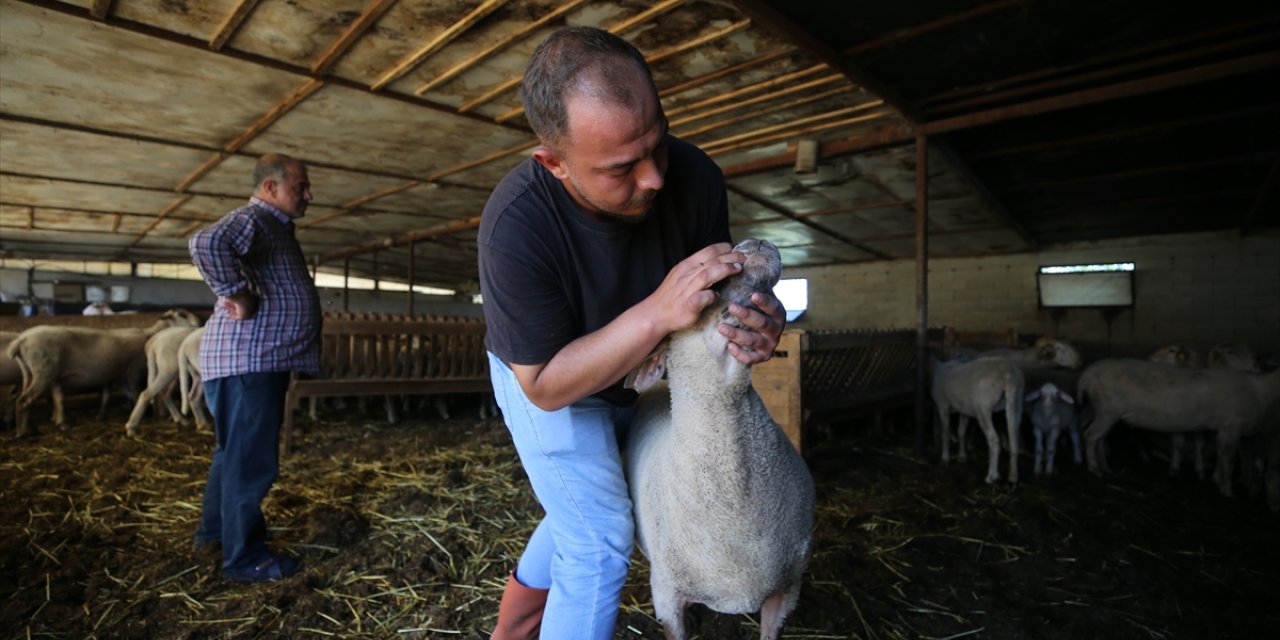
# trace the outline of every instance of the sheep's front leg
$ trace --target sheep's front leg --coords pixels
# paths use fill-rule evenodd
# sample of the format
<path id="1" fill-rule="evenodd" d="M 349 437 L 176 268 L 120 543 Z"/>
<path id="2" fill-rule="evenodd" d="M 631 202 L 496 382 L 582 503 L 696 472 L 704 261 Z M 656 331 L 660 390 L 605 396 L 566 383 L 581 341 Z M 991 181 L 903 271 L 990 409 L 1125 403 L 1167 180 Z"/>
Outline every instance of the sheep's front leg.
<path id="1" fill-rule="evenodd" d="M 53 424 L 65 430 L 67 427 L 64 415 L 64 392 L 61 385 L 55 384 L 51 389 L 52 402 L 53 408 Z M 104 398 L 98 419 L 100 422 L 105 411 L 106 402 Z M 104 388 L 103 394 L 107 393 Z"/>
<path id="2" fill-rule="evenodd" d="M 1031 434 L 1036 436 L 1036 464 L 1031 468 L 1035 475 L 1040 475 L 1043 470 L 1042 466 L 1044 455 L 1044 432 L 1038 429 L 1034 429 Z M 1051 452 L 1048 458 L 1048 464 L 1052 469 L 1053 463 L 1053 455 Z M 1053 444 L 1053 440 L 1050 440 L 1050 448 Z"/>
<path id="3" fill-rule="evenodd" d="M 787 589 L 773 594 L 766 599 L 761 608 L 760 616 L 761 640 L 777 640 L 780 636 L 785 618 L 795 607 L 799 600 L 800 583 L 798 582 Z"/>
<path id="4" fill-rule="evenodd" d="M 1083 464 L 1083 455 L 1081 441 L 1080 429 L 1078 420 L 1072 422 L 1069 427 L 1069 435 L 1072 441 L 1074 462 L 1078 465 Z"/>
<path id="5" fill-rule="evenodd" d="M 1019 480 L 1020 424 L 1008 414 L 1006 414 L 1007 426 L 1007 432 L 1009 452 L 1009 471 L 1008 478 L 1011 483 L 1016 484 Z"/>
<path id="6" fill-rule="evenodd" d="M 1214 471 L 1221 495 L 1225 497 L 1234 497 L 1232 484 L 1235 458 L 1239 442 L 1239 435 L 1234 430 L 1228 429 L 1219 430 L 1217 437 L 1218 455 L 1217 467 Z"/>
<path id="7" fill-rule="evenodd" d="M 994 426 L 991 415 L 987 413 L 980 413 L 978 417 L 979 425 L 987 441 L 989 454 L 987 475 L 985 481 L 989 484 L 996 482 L 999 477 L 998 469 L 1000 450 L 999 438 Z M 1012 480 L 1016 482 L 1016 470 L 1011 472 Z"/>
<path id="8" fill-rule="evenodd" d="M 1060 436 L 1061 432 L 1059 428 L 1054 428 L 1049 431 L 1046 455 L 1045 475 L 1053 475 L 1055 471 L 1056 444 Z"/>
<path id="9" fill-rule="evenodd" d="M 950 408 L 942 404 L 937 405 L 940 421 L 942 457 L 943 465 L 950 464 L 951 437 L 950 428 Z"/>
<path id="10" fill-rule="evenodd" d="M 662 623 L 667 640 L 685 640 L 687 636 L 684 623 L 684 613 L 689 602 L 673 588 L 664 584 L 670 585 L 669 581 L 658 580 L 656 574 L 651 581 L 655 612 L 655 617 Z"/>

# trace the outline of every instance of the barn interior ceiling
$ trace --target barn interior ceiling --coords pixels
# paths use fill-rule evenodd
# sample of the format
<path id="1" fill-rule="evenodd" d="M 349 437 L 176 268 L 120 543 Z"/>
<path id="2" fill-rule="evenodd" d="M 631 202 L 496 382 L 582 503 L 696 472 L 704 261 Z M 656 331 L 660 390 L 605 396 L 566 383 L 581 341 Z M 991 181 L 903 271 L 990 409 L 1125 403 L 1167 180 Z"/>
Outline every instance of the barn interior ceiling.
<path id="1" fill-rule="evenodd" d="M 299 240 L 321 270 L 475 291 L 475 229 L 490 188 L 536 144 L 520 109 L 518 89 L 524 63 L 539 40 L 562 23 L 601 26 L 630 39 L 649 59 L 673 132 L 704 147 L 727 173 L 734 237 L 762 236 L 779 245 L 789 267 L 914 257 L 916 136 L 928 139 L 930 256 L 971 256 L 1032 250 L 1056 242 L 1231 228 L 1248 235 L 1280 224 L 1280 6 L 1272 1 L 1221 0 L 1210 5 L 1149 0 L 920 0 L 870 3 L 740 0 L 0 0 L 0 257 L 187 263 L 186 237 L 245 200 L 253 159 L 269 150 L 293 154 L 310 164 L 315 199 L 299 226 Z M 797 173 L 795 151 L 801 141 L 818 146 L 816 171 Z"/>

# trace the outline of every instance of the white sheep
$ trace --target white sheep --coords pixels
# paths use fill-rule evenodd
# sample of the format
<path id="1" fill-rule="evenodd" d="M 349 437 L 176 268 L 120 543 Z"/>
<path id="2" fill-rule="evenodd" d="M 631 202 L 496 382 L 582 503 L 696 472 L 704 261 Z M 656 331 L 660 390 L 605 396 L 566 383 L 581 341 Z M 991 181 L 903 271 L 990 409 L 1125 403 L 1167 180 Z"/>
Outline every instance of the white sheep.
<path id="1" fill-rule="evenodd" d="M 1010 456 L 1008 478 L 1011 483 L 1018 483 L 1019 427 L 1021 420 L 1025 381 L 1022 371 L 1006 357 L 984 357 L 970 361 L 931 362 L 933 378 L 931 395 L 941 419 L 942 459 L 945 465 L 950 462 L 950 415 L 953 410 L 960 414 L 957 437 L 959 441 L 959 461 L 967 461 L 966 438 L 969 417 L 976 418 L 988 443 L 989 453 L 987 483 L 995 482 L 999 478 L 998 465 L 1000 450 L 999 438 L 994 426 L 993 413 L 1003 407 L 1006 417 Z"/>
<path id="2" fill-rule="evenodd" d="M 625 445 L 626 473 L 634 506 L 637 544 L 651 562 L 651 584 L 656 616 L 663 623 L 669 639 L 682 640 L 686 637 L 683 615 L 687 605 L 697 602 L 721 613 L 760 613 L 761 639 L 777 639 L 786 616 L 797 605 L 803 572 L 810 557 L 815 489 L 805 463 L 767 411 L 751 384 L 749 370 L 726 352 L 727 339 L 715 329 L 720 322 L 737 323 L 725 310 L 731 301 L 749 307 L 752 292 L 770 290 L 780 276 L 780 254 L 771 243 L 748 239 L 734 249 L 749 256 L 741 272 L 718 286 L 720 301 L 705 310 L 697 325 L 671 335 L 668 343 L 627 379 L 629 385 L 643 392 Z M 669 381 L 659 382 L 664 366 Z"/>
<path id="3" fill-rule="evenodd" d="M 145 369 L 145 343 L 152 335 L 169 326 L 198 326 L 199 320 L 186 310 L 172 310 L 164 313 L 156 323 L 147 329 L 132 328 L 103 330 L 80 327 L 43 325 L 24 330 L 9 346 L 7 354 L 17 362 L 22 371 L 23 385 L 16 407 L 19 436 L 26 434 L 29 409 L 36 399 L 47 392 L 51 392 L 53 403 L 53 423 L 57 426 L 66 427 L 63 405 L 64 387 L 74 389 L 103 387 L 123 382 L 135 388 Z"/>
<path id="4" fill-rule="evenodd" d="M 212 420 L 205 407 L 199 360 L 199 348 L 205 329 L 201 327 L 189 333 L 180 344 L 178 352 L 178 371 L 181 400 L 180 413 L 184 415 L 194 415 L 198 431 L 209 431 Z"/>
<path id="5" fill-rule="evenodd" d="M 18 332 L 0 332 L 0 421 L 9 422 L 13 400 L 13 392 L 22 382 L 21 370 L 16 361 L 9 357 L 7 353 L 8 345 L 19 336 Z"/>
<path id="6" fill-rule="evenodd" d="M 1220 344 L 1211 348 L 1208 355 L 1208 368 L 1229 369 L 1257 373 L 1262 371 L 1259 361 L 1248 347 L 1242 345 L 1228 344 Z"/>
<path id="7" fill-rule="evenodd" d="M 1047 474 L 1051 475 L 1055 473 L 1054 465 L 1057 442 L 1062 431 L 1066 429 L 1072 441 L 1076 464 L 1082 463 L 1082 454 L 1077 412 L 1074 397 L 1051 382 L 1047 382 L 1025 395 L 1024 406 L 1032 424 L 1035 443 L 1034 470 L 1035 475 Z"/>
<path id="8" fill-rule="evenodd" d="M 1268 411 L 1275 412 L 1275 404 L 1280 401 L 1280 371 L 1264 375 L 1225 369 L 1189 369 L 1141 360 L 1110 359 L 1094 363 L 1082 374 L 1077 398 L 1082 404 L 1087 401 L 1094 411 L 1094 417 L 1085 432 L 1087 460 L 1090 471 L 1096 474 L 1102 473 L 1096 446 L 1117 421 L 1122 420 L 1132 426 L 1168 433 L 1179 433 L 1207 427 L 1215 432 L 1218 458 L 1214 475 L 1223 496 L 1231 496 L 1234 458 L 1241 437 L 1261 431 Z"/>
<path id="9" fill-rule="evenodd" d="M 147 370 L 147 385 L 138 396 L 133 409 L 126 423 L 126 434 L 131 437 L 137 436 L 137 428 L 148 404 L 157 399 L 162 400 L 169 413 L 172 421 L 180 425 L 184 422 L 182 415 L 172 399 L 172 392 L 178 380 L 179 352 L 182 341 L 197 328 L 184 325 L 164 328 L 148 339 L 144 348 Z"/>

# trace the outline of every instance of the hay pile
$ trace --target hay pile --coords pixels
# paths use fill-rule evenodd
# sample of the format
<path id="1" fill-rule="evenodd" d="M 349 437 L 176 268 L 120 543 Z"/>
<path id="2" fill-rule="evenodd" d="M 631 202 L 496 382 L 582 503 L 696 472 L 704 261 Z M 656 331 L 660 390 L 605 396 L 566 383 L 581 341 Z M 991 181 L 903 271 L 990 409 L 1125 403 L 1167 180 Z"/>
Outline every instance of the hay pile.
<path id="1" fill-rule="evenodd" d="M 488 638 L 505 577 L 541 514 L 500 421 L 412 419 L 391 427 L 355 410 L 301 423 L 296 452 L 284 459 L 281 478 L 265 504 L 274 546 L 304 558 L 303 572 L 279 583 L 243 587 L 220 578 L 217 553 L 191 549 L 212 437 L 156 420 L 144 422 L 141 440 L 123 437 L 124 408 L 106 425 L 74 420 L 70 431 L 2 442 L 0 452 L 0 634 L 14 638 Z M 1222 500 L 1208 487 L 1136 465 L 1102 482 L 1067 464 L 1065 475 L 1012 488 L 981 484 L 983 459 L 945 469 L 917 462 L 907 454 L 908 437 L 875 439 L 861 435 L 861 425 L 846 425 L 834 436 L 816 440 L 811 462 L 819 492 L 815 552 L 799 607 L 787 625 L 785 638 L 1104 638 L 1259 637 L 1277 629 L 1277 519 L 1256 502 Z M 624 596 L 615 638 L 662 638 L 648 601 L 646 563 L 637 555 Z M 690 625 L 703 640 L 758 638 L 753 618 L 695 610 Z"/>

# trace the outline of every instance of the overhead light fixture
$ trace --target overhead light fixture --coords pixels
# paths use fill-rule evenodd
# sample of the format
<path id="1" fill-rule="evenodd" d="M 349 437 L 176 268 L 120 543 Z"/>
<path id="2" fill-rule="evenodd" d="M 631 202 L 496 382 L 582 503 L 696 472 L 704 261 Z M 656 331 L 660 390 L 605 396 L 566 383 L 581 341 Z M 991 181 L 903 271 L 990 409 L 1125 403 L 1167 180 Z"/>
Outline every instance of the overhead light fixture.
<path id="1" fill-rule="evenodd" d="M 817 171 L 819 144 L 817 140 L 809 139 L 803 139 L 796 142 L 795 174 L 811 174 Z"/>

